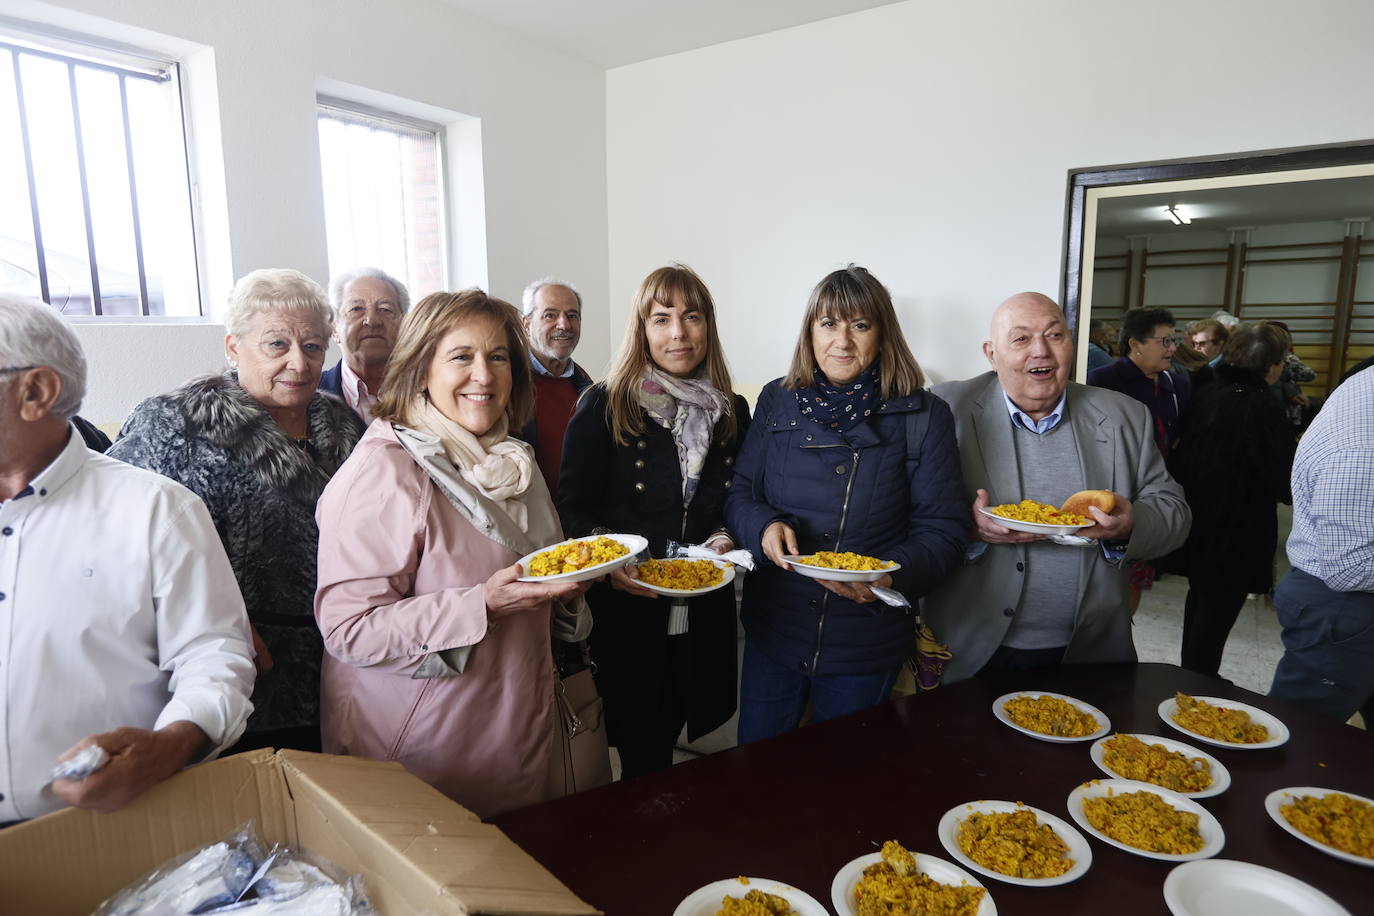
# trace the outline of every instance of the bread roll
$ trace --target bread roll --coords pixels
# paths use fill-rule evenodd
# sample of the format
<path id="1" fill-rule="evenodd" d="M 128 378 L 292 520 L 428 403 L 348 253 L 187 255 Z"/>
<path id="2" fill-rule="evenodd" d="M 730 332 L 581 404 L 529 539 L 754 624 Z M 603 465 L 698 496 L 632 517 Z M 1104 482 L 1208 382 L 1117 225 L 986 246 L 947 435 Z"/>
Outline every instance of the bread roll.
<path id="1" fill-rule="evenodd" d="M 1110 491 L 1100 490 L 1084 490 L 1074 494 L 1067 499 L 1061 508 L 1062 512 L 1080 515 L 1092 521 L 1093 517 L 1088 511 L 1089 506 L 1095 506 L 1105 513 L 1109 514 L 1114 510 L 1116 503 L 1116 495 Z"/>

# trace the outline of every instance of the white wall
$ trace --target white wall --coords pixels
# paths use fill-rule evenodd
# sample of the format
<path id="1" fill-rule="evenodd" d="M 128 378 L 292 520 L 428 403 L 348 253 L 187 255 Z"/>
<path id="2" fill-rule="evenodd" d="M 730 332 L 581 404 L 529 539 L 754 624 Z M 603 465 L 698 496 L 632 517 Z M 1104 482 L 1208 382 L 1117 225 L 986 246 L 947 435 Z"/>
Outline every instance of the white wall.
<path id="1" fill-rule="evenodd" d="M 986 367 L 978 348 L 991 310 L 1009 294 L 1027 288 L 1058 294 L 1068 169 L 1374 138 L 1374 108 L 1368 102 L 1368 36 L 1374 33 L 1374 4 L 1356 0 L 1295 4 L 1282 0 L 1163 0 L 1155 4 L 998 0 L 939 3 L 916 0 L 613 70 L 606 83 L 612 339 L 617 337 L 638 279 L 660 263 L 679 258 L 699 270 L 718 300 L 731 369 L 743 383 L 761 383 L 785 371 L 808 290 L 827 272 L 852 260 L 871 268 L 891 289 L 916 356 L 937 380 L 968 376 Z"/>
<path id="2" fill-rule="evenodd" d="M 4 14 L 96 34 L 146 30 L 157 35 L 128 34 L 126 39 L 156 45 L 164 35 L 212 48 L 219 133 L 199 131 L 197 140 L 220 144 L 228 226 L 208 226 L 210 236 L 224 235 L 231 263 L 219 272 L 212 304 L 218 306 L 233 278 L 259 266 L 295 267 L 325 282 L 327 265 L 315 108 L 317 80 L 324 79 L 360 86 L 480 118 L 487 234 L 485 271 L 493 293 L 516 301 L 525 283 L 548 272 L 568 276 L 583 289 L 591 328 L 601 324 L 607 295 L 607 238 L 605 172 L 604 70 L 576 58 L 552 51 L 434 0 L 391 0 L 384 4 L 352 0 L 238 0 L 212 3 L 183 0 L 61 0 L 57 5 L 5 0 Z M 77 329 L 95 370 L 84 414 L 101 423 L 117 422 L 138 399 L 173 388 L 194 370 L 222 367 L 221 330 L 170 326 L 145 334 L 103 324 L 83 324 Z M 609 344 L 600 334 L 590 334 L 577 355 L 595 370 L 605 365 Z"/>

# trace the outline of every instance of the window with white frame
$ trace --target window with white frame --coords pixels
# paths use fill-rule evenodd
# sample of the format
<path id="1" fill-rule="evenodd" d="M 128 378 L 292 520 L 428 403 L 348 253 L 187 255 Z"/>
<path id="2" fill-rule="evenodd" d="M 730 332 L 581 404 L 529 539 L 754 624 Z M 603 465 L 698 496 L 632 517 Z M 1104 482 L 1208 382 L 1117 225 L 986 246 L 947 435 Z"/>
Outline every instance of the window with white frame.
<path id="1" fill-rule="evenodd" d="M 330 275 L 360 266 L 378 267 L 405 282 L 413 300 L 446 287 L 446 215 L 443 170 L 443 130 L 442 126 L 321 96 L 317 107 Z"/>
<path id="2" fill-rule="evenodd" d="M 177 63 L 80 40 L 29 33 L 0 23 L 0 292 L 43 299 L 68 316 L 198 316 L 202 314 L 179 71 Z"/>

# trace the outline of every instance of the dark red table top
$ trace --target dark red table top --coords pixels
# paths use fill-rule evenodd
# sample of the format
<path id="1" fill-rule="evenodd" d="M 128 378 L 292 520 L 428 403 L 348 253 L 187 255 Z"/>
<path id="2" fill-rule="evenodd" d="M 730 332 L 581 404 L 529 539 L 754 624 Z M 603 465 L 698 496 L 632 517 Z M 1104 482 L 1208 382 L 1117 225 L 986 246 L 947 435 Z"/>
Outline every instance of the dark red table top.
<path id="1" fill-rule="evenodd" d="M 1222 795 L 1198 800 L 1220 820 L 1227 838 L 1219 857 L 1266 865 L 1314 885 L 1356 914 L 1374 912 L 1374 870 L 1327 856 L 1290 836 L 1270 820 L 1262 803 L 1270 790 L 1290 786 L 1319 786 L 1374 798 L 1374 735 L 1222 682 L 1161 663 L 1118 666 L 1075 666 L 967 681 L 752 745 L 715 754 L 653 774 L 496 818 L 493 822 L 585 900 L 613 916 L 666 916 L 694 889 L 714 881 L 745 874 L 783 881 L 806 891 L 829 909 L 831 880 L 842 865 L 894 838 L 913 850 L 952 860 L 937 840 L 936 825 L 948 808 L 977 799 L 1020 800 L 1068 820 L 1066 797 L 1079 782 L 1104 776 L 1089 759 L 1089 743 L 1051 744 L 1019 734 L 994 719 L 990 706 L 1002 693 L 1025 689 L 1066 693 L 1103 709 L 1116 730 L 1178 738 L 1214 755 L 1231 771 L 1232 786 Z M 980 876 L 1003 914 L 1166 914 L 1161 885 L 1174 864 L 1132 855 L 1089 837 L 1094 863 L 1079 881 L 1056 887 L 1027 889 Z M 1175 692 L 1239 699 L 1277 715 L 1291 730 L 1291 740 L 1281 748 L 1253 751 L 1220 749 L 1180 734 L 1158 719 L 1157 705 Z"/>

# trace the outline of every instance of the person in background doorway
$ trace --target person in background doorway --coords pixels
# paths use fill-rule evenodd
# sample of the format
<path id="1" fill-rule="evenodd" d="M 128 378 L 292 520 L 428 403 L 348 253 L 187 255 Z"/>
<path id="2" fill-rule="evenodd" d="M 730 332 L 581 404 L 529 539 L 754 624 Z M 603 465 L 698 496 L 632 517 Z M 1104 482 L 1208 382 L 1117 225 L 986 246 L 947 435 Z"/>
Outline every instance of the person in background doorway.
<path id="1" fill-rule="evenodd" d="M 1217 676 L 1227 638 L 1249 593 L 1267 594 L 1273 586 L 1273 563 L 1277 540 L 1276 503 L 1289 501 L 1289 474 L 1295 444 L 1281 409 L 1267 389 L 1281 372 L 1287 344 L 1280 330 L 1268 325 L 1240 325 L 1227 337 L 1214 383 L 1199 391 L 1171 465 L 1187 495 L 1193 518 L 1188 539 L 1178 556 L 1189 580 L 1182 639 L 1181 666 L 1211 676 Z"/>
<path id="2" fill-rule="evenodd" d="M 1090 319 L 1090 328 L 1088 338 L 1087 369 L 1090 371 L 1109 364 L 1114 360 L 1111 350 L 1116 330 L 1106 322 L 1100 319 Z"/>
<path id="3" fill-rule="evenodd" d="M 372 419 L 372 409 L 378 400 L 387 362 L 394 346 L 401 319 L 409 307 L 409 295 L 405 285 L 376 267 L 358 267 L 335 277 L 330 284 L 330 298 L 335 315 L 332 337 L 343 353 L 340 362 L 320 374 L 319 391 L 342 398 L 367 425 Z"/>
<path id="4" fill-rule="evenodd" d="M 538 464 L 551 494 L 556 503 L 566 430 L 579 396 L 593 382 L 588 373 L 572 359 L 580 338 L 582 307 L 581 295 L 572 284 L 552 277 L 545 277 L 528 285 L 522 295 L 523 323 L 529 342 L 529 357 L 534 374 L 535 414 L 517 435 L 533 446 Z"/>

